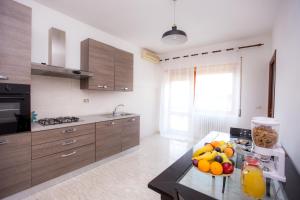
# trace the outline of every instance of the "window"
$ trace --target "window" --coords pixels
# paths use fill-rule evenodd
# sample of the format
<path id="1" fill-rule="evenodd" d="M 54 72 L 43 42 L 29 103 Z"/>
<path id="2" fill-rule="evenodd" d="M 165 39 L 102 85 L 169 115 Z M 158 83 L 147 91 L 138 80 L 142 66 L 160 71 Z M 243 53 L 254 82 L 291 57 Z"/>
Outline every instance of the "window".
<path id="1" fill-rule="evenodd" d="M 201 138 L 212 130 L 219 131 L 226 131 L 230 125 L 234 124 L 236 119 L 237 119 L 239 107 L 240 78 L 239 73 L 239 66 L 236 62 L 235 64 L 214 65 L 202 66 L 197 66 L 197 68 L 191 68 L 169 69 L 165 71 L 164 75 L 162 91 L 160 121 L 160 130 L 163 135 L 175 138 L 192 138 L 193 136 Z"/>
<path id="2" fill-rule="evenodd" d="M 237 67 L 229 65 L 225 66 L 217 66 L 207 67 L 204 69 L 199 69 L 196 77 L 195 92 L 195 100 L 194 104 L 196 112 L 199 112 L 205 114 L 214 114 L 233 115 L 237 114 L 238 107 L 239 81 L 238 71 Z"/>

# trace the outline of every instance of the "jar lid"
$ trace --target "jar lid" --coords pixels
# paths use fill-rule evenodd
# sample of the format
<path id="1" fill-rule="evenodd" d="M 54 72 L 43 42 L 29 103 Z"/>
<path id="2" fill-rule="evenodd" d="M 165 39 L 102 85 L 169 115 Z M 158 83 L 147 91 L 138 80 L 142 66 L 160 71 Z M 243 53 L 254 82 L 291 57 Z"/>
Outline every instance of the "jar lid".
<path id="1" fill-rule="evenodd" d="M 263 117 L 253 117 L 251 121 L 253 123 L 259 124 L 270 125 L 279 125 L 279 122 L 273 118 Z"/>
<path id="2" fill-rule="evenodd" d="M 246 161 L 248 165 L 255 166 L 259 166 L 260 164 L 260 163 L 259 159 L 253 156 L 247 156 L 245 157 L 245 161 Z"/>

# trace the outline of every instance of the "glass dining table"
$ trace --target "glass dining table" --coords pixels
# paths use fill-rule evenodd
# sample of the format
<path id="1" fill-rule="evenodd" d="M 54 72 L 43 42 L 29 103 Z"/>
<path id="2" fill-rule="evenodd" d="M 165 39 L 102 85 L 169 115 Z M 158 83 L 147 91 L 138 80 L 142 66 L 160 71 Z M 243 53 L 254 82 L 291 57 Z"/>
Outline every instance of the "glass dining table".
<path id="1" fill-rule="evenodd" d="M 230 176 L 225 177 L 221 176 L 213 176 L 209 174 L 201 172 L 197 168 L 192 165 L 177 181 L 178 183 L 215 199 L 230 200 L 247 200 L 254 199 L 245 195 L 242 189 L 241 182 L 241 169 L 240 169 L 244 159 L 242 158 L 245 156 L 244 152 L 240 150 L 236 150 L 235 156 L 232 158 L 235 162 L 235 168 L 233 174 Z M 264 199 L 269 200 L 286 200 L 287 198 L 281 182 L 271 179 L 266 179 L 267 187 L 267 191 Z M 209 136 L 205 138 L 193 147 L 193 151 L 201 147 L 207 142 L 215 140 L 220 141 L 220 140 L 229 141 L 231 140 L 229 134 L 225 133 L 216 132 L 212 132 Z M 226 184 L 223 184 L 226 178 Z"/>

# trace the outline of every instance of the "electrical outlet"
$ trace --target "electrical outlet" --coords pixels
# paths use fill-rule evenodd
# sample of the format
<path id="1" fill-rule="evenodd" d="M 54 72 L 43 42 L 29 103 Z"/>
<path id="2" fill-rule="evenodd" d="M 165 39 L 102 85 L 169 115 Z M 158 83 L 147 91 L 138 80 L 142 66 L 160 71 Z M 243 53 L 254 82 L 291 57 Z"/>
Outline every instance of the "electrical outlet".
<path id="1" fill-rule="evenodd" d="M 84 104 L 85 103 L 89 103 L 89 99 L 88 98 L 84 98 L 86 99 L 83 99 Z"/>

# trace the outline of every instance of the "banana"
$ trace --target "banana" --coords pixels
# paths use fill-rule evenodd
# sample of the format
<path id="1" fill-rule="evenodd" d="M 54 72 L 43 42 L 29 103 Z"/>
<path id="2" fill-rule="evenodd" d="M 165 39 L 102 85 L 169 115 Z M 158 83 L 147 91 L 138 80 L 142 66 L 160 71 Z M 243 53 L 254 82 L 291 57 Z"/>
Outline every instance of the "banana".
<path id="1" fill-rule="evenodd" d="M 222 157 L 223 161 L 222 163 L 226 163 L 227 162 L 231 163 L 231 162 L 228 158 L 225 153 L 220 153 L 217 155 L 220 155 Z"/>
<path id="2" fill-rule="evenodd" d="M 232 143 L 228 142 L 227 143 L 227 147 L 233 147 Z"/>
<path id="3" fill-rule="evenodd" d="M 209 152 L 213 150 L 213 147 L 209 144 L 208 144 L 204 146 L 193 153 L 193 157 L 195 157 L 199 156 L 204 153 L 207 152 Z"/>
<path id="4" fill-rule="evenodd" d="M 211 156 L 212 153 L 210 152 L 205 152 L 205 153 L 199 156 L 196 156 L 192 158 L 195 159 L 200 160 L 205 159 Z"/>
<path id="5" fill-rule="evenodd" d="M 229 146 L 225 143 L 219 146 L 219 147 L 221 150 L 222 153 L 226 147 L 227 147 Z"/>
<path id="6" fill-rule="evenodd" d="M 206 159 L 208 160 L 214 160 L 215 158 L 218 154 L 218 152 L 214 150 L 215 151 L 212 151 L 211 155 Z"/>
<path id="7" fill-rule="evenodd" d="M 202 159 L 210 161 L 211 160 L 212 160 L 218 155 L 216 151 L 211 151 L 213 152 L 206 152 L 203 154 L 199 156 L 193 157 L 192 159 L 202 160 Z"/>

